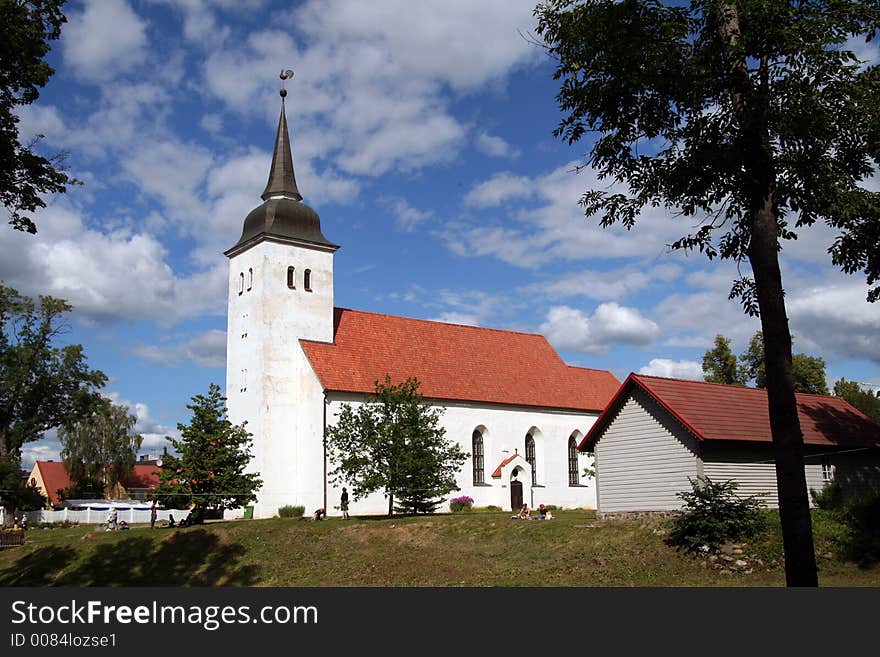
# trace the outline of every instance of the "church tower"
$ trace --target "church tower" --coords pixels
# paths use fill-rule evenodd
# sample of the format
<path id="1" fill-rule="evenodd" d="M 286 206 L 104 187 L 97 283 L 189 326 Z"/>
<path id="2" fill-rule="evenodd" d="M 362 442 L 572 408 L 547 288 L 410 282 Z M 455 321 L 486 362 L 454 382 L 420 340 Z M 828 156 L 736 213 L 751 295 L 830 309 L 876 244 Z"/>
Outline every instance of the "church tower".
<path id="1" fill-rule="evenodd" d="M 322 234 L 319 215 L 302 200 L 295 178 L 285 110 L 286 91 L 282 88 L 280 115 L 268 181 L 262 195 L 263 203 L 247 214 L 239 241 L 224 254 L 229 258 L 226 395 L 230 421 L 235 425 L 245 420 L 253 442 L 252 471 L 259 472 L 263 481 L 255 508 L 255 517 L 269 517 L 285 504 L 319 505 L 324 475 L 315 465 L 322 449 L 323 392 L 302 351 L 299 339 L 332 343 L 334 310 L 333 253 L 339 248 Z"/>

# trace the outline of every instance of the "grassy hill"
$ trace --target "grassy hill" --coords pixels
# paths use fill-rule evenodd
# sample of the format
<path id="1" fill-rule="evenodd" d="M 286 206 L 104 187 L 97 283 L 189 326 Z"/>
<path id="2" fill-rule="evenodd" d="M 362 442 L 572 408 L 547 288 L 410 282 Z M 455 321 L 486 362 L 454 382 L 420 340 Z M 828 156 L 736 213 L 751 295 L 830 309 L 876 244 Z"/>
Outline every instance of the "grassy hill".
<path id="1" fill-rule="evenodd" d="M 710 561 L 681 554 L 666 545 L 663 520 L 597 521 L 592 511 L 562 511 L 551 521 L 512 520 L 507 512 L 478 512 L 418 517 L 331 519 L 321 522 L 282 519 L 224 522 L 183 529 L 154 529 L 136 525 L 131 531 L 108 533 L 89 526 L 29 530 L 25 546 L 0 550 L 0 586 L 394 586 L 783 586 L 784 579 L 778 517 L 763 536 L 742 548 L 743 553 Z M 859 567 L 838 557 L 841 528 L 820 511 L 813 517 L 822 586 L 880 586 L 880 564 Z M 720 565 L 731 565 L 739 558 L 747 563 L 734 572 Z"/>

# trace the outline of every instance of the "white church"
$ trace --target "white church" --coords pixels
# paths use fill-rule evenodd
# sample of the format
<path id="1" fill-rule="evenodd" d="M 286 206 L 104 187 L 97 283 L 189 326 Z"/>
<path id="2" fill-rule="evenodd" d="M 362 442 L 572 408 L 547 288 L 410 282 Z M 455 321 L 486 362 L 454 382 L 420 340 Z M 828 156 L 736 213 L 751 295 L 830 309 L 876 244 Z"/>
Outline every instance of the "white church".
<path id="1" fill-rule="evenodd" d="M 435 322 L 334 307 L 334 254 L 340 247 L 323 236 L 318 213 L 302 201 L 295 179 L 282 90 L 282 106 L 268 182 L 262 194 L 263 203 L 247 214 L 239 241 L 224 253 L 229 259 L 226 395 L 230 422 L 246 422 L 253 441 L 252 470 L 260 473 L 263 483 L 254 506 L 254 518 L 273 517 L 282 505 L 304 505 L 308 515 L 319 507 L 336 516 L 343 484 L 334 487 L 327 478 L 334 465 L 328 462 L 323 443 L 324 429 L 335 422 L 343 404 L 358 404 L 389 374 L 395 384 L 415 376 L 426 401 L 443 411 L 441 421 L 448 439 L 456 441 L 470 457 L 457 475 L 458 490 L 449 497 L 472 496 L 475 505 L 517 509 L 522 503 L 591 508 L 596 506 L 595 480 L 582 476 L 589 459 L 576 448 L 620 385 L 611 372 L 568 366 L 541 335 Z M 378 493 L 349 504 L 352 515 L 385 514 L 388 499 Z"/>

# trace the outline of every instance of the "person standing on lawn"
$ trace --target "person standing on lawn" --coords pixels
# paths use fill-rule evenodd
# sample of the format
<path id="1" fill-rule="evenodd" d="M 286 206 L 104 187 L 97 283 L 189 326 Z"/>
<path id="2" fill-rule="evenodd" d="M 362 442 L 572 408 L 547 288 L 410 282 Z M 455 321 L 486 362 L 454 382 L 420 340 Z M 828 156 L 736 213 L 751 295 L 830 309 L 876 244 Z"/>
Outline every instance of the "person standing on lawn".
<path id="1" fill-rule="evenodd" d="M 349 519 L 349 515 L 348 511 L 349 507 L 349 496 L 346 488 L 343 487 L 341 495 L 340 504 L 340 508 L 343 515 L 343 519 Z"/>

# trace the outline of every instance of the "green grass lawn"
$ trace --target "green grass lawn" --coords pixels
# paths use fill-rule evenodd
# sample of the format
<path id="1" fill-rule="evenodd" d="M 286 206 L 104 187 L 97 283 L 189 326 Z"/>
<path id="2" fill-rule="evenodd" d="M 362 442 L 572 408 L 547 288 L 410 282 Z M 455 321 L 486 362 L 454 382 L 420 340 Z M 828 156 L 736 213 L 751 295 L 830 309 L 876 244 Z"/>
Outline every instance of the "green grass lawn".
<path id="1" fill-rule="evenodd" d="M 477 512 L 416 517 L 331 519 L 321 522 L 281 519 L 222 522 L 184 529 L 157 529 L 136 525 L 131 531 L 107 533 L 88 526 L 29 530 L 25 546 L 0 550 L 0 586 L 395 586 L 784 586 L 781 540 L 776 514 L 767 531 L 744 548 L 751 563 L 761 559 L 750 574 L 718 572 L 703 560 L 679 553 L 664 543 L 664 520 L 597 521 L 593 512 L 578 510 L 562 511 L 551 521 L 512 520 L 508 512 Z M 842 529 L 829 517 L 817 511 L 814 520 L 821 586 L 880 586 L 880 564 L 859 567 L 840 558 L 838 547 Z"/>

